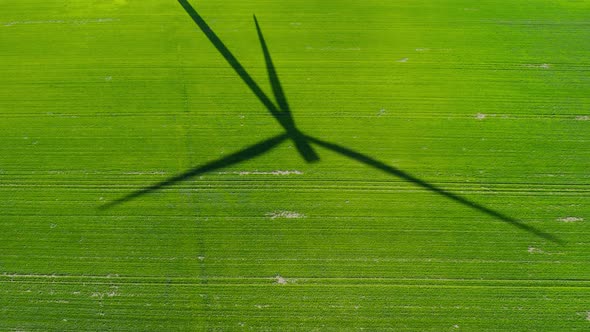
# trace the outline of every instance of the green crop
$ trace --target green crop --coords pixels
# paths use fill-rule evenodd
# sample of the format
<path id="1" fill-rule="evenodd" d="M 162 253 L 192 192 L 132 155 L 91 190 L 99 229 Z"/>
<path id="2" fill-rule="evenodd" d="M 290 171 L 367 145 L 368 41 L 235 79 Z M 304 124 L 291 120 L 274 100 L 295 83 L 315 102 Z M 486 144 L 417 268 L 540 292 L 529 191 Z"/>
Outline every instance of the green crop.
<path id="1" fill-rule="evenodd" d="M 284 330 L 549 331 L 586 330 L 590 327 L 590 227 L 590 80 L 588 75 L 590 47 L 590 3 L 583 1 L 193 1 L 181 0 L 37 1 L 0 1 L 0 154 L 0 330 L 146 330 Z"/>

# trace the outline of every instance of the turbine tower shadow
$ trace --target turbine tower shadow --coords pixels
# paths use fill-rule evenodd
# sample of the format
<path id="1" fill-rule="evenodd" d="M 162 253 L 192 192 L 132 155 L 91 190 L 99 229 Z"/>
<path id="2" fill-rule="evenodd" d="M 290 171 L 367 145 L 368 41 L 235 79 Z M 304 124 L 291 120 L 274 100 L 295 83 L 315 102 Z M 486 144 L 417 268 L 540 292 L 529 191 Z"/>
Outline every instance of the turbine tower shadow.
<path id="1" fill-rule="evenodd" d="M 202 174 L 250 160 L 270 151 L 288 139 L 292 140 L 297 150 L 303 159 L 308 162 L 316 162 L 320 159 L 312 145 L 324 148 L 368 166 L 404 180 L 472 209 L 507 223 L 544 239 L 557 243 L 563 243 L 560 239 L 523 222 L 423 180 L 408 173 L 351 149 L 304 134 L 296 126 L 286 97 L 283 90 L 259 24 L 254 15 L 254 21 L 264 57 L 269 80 L 276 103 L 268 97 L 216 34 L 190 4 L 187 0 L 177 0 L 204 34 L 228 63 L 280 125 L 284 129 L 284 133 L 259 142 L 244 149 L 227 156 L 196 167 L 185 172 L 150 186 L 136 191 L 102 206 L 101 209 L 107 209 L 149 193 Z"/>

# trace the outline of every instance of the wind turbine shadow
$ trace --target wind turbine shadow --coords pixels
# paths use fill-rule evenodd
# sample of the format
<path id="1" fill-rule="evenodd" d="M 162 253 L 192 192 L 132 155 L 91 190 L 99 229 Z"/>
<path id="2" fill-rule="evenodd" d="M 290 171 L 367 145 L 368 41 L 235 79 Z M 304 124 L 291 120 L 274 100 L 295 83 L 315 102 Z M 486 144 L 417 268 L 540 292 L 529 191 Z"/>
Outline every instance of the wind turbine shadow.
<path id="1" fill-rule="evenodd" d="M 333 143 L 312 137 L 306 136 L 308 140 L 318 145 L 344 156 L 357 161 L 366 165 L 415 184 L 427 190 L 452 200 L 463 205 L 493 217 L 535 235 L 553 242 L 562 243 L 560 239 L 552 235 L 539 230 L 516 219 L 472 201 L 457 194 L 445 190 L 408 173 L 358 152 Z"/>
<path id="2" fill-rule="evenodd" d="M 267 139 L 227 156 L 210 162 L 194 168 L 158 183 L 134 192 L 104 205 L 99 208 L 103 209 L 107 209 L 126 202 L 146 194 L 194 177 L 209 172 L 234 165 L 257 157 L 267 152 L 277 146 L 288 138 L 286 134 L 281 134 Z"/>
<path id="3" fill-rule="evenodd" d="M 279 106 L 277 107 L 269 97 L 264 92 L 242 65 L 232 53 L 187 0 L 177 0 L 211 43 L 218 51 L 270 113 L 279 123 L 283 127 L 294 143 L 296 148 L 304 159 L 309 162 L 320 160 L 317 154 L 308 143 L 304 140 L 302 135 L 296 127 L 283 91 L 271 58 L 255 17 L 254 18 L 256 25 L 258 34 L 262 47 L 273 92 Z"/>
<path id="4" fill-rule="evenodd" d="M 278 106 L 265 94 L 235 57 L 202 18 L 186 0 L 178 0 L 184 9 L 225 59 L 283 128 L 284 133 L 260 142 L 223 158 L 202 165 L 148 187 L 136 191 L 102 206 L 101 209 L 107 209 L 163 188 L 202 174 L 250 160 L 270 151 L 281 143 L 288 139 L 293 141 L 300 155 L 308 162 L 318 161 L 319 157 L 313 148 L 313 144 L 332 151 L 370 167 L 412 183 L 422 188 L 460 204 L 542 238 L 557 243 L 564 243 L 559 238 L 497 211 L 446 190 L 394 167 L 351 149 L 304 134 L 296 126 L 289 106 L 258 22 L 254 15 L 254 20 L 263 53 L 270 82 L 274 96 Z"/>

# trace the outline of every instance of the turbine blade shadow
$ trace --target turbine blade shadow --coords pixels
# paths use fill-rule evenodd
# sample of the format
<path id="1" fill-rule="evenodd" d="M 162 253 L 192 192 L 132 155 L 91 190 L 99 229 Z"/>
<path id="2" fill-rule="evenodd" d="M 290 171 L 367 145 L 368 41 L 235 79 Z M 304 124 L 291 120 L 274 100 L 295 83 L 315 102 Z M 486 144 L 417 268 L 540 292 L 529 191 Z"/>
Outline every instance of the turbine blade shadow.
<path id="1" fill-rule="evenodd" d="M 281 116 L 280 111 L 266 95 L 253 79 L 242 65 L 204 20 L 190 4 L 187 0 L 178 0 L 178 1 L 187 13 L 197 25 L 204 34 L 215 47 L 233 69 L 273 116 L 278 120 Z"/>
<path id="2" fill-rule="evenodd" d="M 285 116 L 285 122 L 283 125 L 284 129 L 288 132 L 294 143 L 297 149 L 307 162 L 314 162 L 320 159 L 318 155 L 306 139 L 304 135 L 297 129 L 288 104 L 287 99 L 282 88 L 281 84 L 263 35 L 255 15 L 253 16 L 259 39 L 264 56 L 270 84 L 271 84 L 274 96 L 279 106 L 279 108 Z"/>
<path id="3" fill-rule="evenodd" d="M 258 36 L 264 56 L 269 79 L 273 92 L 274 96 L 276 100 L 280 110 L 288 114 L 292 120 L 290 109 L 279 79 L 270 54 L 261 30 L 259 24 L 255 15 L 253 17 L 257 31 Z"/>
<path id="4" fill-rule="evenodd" d="M 255 18 L 255 21 L 258 33 L 263 49 L 267 63 L 267 68 L 274 94 L 279 104 L 278 108 L 253 79 L 243 66 L 198 13 L 190 4 L 187 0 L 177 0 L 180 4 L 205 35 L 227 62 L 272 115 L 286 131 L 294 143 L 296 148 L 303 158 L 308 162 L 313 162 L 319 160 L 319 157 L 308 142 L 305 141 L 304 137 L 295 126 L 285 96 L 283 92 L 267 48 Z"/>
<path id="5" fill-rule="evenodd" d="M 468 207 L 493 217 L 497 219 L 510 224 L 518 228 L 555 243 L 563 244 L 563 241 L 551 234 L 546 233 L 536 228 L 504 214 L 467 199 L 457 194 L 445 190 L 410 174 L 360 153 L 344 147 L 312 137 L 306 136 L 309 141 L 330 150 L 384 172 L 398 177 L 407 181 L 415 184 L 427 190 L 435 193 Z"/>
<path id="6" fill-rule="evenodd" d="M 227 156 L 194 168 L 158 183 L 142 189 L 138 190 L 118 199 L 105 204 L 100 207 L 102 209 L 107 209 L 139 197 L 149 193 L 202 174 L 243 162 L 259 156 L 267 152 L 281 143 L 289 137 L 285 134 L 281 134 L 260 142 L 244 149 Z"/>

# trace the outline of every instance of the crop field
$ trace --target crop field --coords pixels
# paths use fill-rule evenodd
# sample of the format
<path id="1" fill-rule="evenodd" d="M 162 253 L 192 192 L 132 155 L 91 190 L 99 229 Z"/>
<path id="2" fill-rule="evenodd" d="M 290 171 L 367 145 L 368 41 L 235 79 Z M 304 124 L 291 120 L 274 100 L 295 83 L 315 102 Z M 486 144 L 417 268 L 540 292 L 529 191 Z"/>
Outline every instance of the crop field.
<path id="1" fill-rule="evenodd" d="M 590 1 L 577 0 L 361 0 L 223 0 L 0 0 L 0 331 L 292 331 L 491 331 L 589 331 L 590 319 Z"/>

